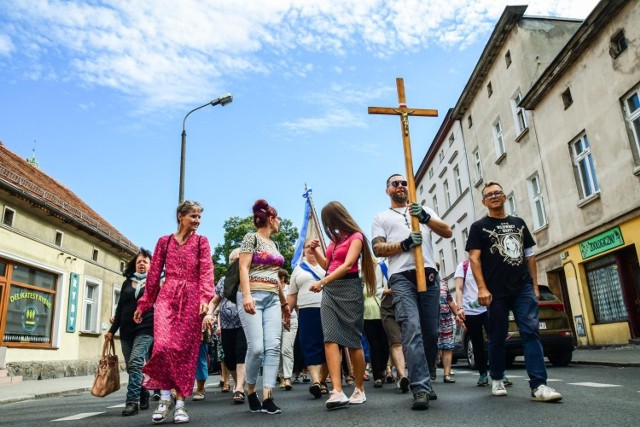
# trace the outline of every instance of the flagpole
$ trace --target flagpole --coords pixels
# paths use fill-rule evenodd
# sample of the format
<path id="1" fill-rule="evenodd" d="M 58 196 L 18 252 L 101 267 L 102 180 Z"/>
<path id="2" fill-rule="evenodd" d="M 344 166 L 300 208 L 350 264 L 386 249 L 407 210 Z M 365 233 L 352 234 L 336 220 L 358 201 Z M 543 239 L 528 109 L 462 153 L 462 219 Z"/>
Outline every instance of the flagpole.
<path id="1" fill-rule="evenodd" d="M 308 195 L 308 199 L 310 203 L 311 208 L 311 212 L 313 216 L 315 224 L 316 225 L 319 238 L 323 252 L 326 252 L 326 245 L 321 228 L 320 227 L 320 223 L 311 194 L 310 192 Z M 305 192 L 308 191 L 306 183 L 305 184 Z"/>

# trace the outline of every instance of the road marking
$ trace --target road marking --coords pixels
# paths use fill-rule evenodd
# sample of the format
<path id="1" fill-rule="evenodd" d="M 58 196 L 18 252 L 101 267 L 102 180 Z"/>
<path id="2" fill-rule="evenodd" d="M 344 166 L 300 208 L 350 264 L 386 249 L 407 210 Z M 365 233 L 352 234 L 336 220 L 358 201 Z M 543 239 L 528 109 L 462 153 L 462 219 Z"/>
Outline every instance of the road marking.
<path id="1" fill-rule="evenodd" d="M 106 413 L 105 411 L 101 412 L 98 412 L 82 413 L 66 417 L 53 420 L 50 422 L 64 421 L 68 421 L 79 420 Z"/>
<path id="2" fill-rule="evenodd" d="M 126 406 L 125 403 L 120 404 L 107 407 L 109 408 L 107 409 L 118 408 L 124 408 Z"/>
<path id="3" fill-rule="evenodd" d="M 567 384 L 574 385 L 599 388 L 620 387 L 623 387 L 620 385 L 609 384 L 590 382 L 582 382 L 578 383 L 569 383 Z"/>
<path id="4" fill-rule="evenodd" d="M 547 379 L 547 382 L 562 382 L 565 380 L 557 379 Z"/>

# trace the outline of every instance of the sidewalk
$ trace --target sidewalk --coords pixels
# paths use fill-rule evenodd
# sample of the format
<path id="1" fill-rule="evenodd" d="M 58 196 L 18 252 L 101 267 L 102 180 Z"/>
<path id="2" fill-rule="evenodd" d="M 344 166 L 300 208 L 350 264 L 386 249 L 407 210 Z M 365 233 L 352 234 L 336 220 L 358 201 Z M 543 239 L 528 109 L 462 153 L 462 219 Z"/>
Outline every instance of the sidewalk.
<path id="1" fill-rule="evenodd" d="M 0 405 L 15 402 L 78 393 L 91 390 L 94 376 L 69 377 L 37 381 L 24 381 L 18 384 L 0 385 Z M 583 364 L 619 367 L 640 367 L 640 346 L 634 345 L 615 347 L 576 349 L 573 354 L 573 364 Z M 121 372 L 121 387 L 125 389 L 129 378 L 127 372 Z"/>

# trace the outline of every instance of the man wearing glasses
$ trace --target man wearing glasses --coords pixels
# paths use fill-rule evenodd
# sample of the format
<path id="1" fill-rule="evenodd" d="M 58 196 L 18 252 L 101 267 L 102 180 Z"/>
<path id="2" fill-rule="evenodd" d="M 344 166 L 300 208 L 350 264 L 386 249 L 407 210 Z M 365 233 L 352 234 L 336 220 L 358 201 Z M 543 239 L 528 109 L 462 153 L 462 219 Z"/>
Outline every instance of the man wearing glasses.
<path id="1" fill-rule="evenodd" d="M 441 220 L 433 210 L 416 203 L 409 203 L 407 183 L 403 175 L 395 174 L 387 179 L 386 193 L 390 197 L 391 207 L 375 216 L 372 227 L 372 243 L 374 254 L 379 257 L 387 257 L 389 281 L 395 309 L 396 319 L 401 326 L 404 351 L 410 379 L 402 378 L 400 384 L 402 391 L 407 392 L 410 387 L 414 396 L 412 410 L 427 410 L 430 398 L 434 400 L 436 396 L 431 385 L 431 379 L 435 379 L 435 363 L 437 352 L 439 309 L 439 277 L 436 267 L 431 239 L 432 233 L 447 238 L 451 237 L 452 231 L 448 224 Z M 427 285 L 426 292 L 418 292 L 415 265 L 415 258 L 411 249 L 421 244 Z M 410 215 L 417 217 L 420 223 L 420 231 L 411 232 Z"/>
<path id="2" fill-rule="evenodd" d="M 478 300 L 481 305 L 488 307 L 489 328 L 490 332 L 489 343 L 490 374 L 492 381 L 492 395 L 497 396 L 506 396 L 507 392 L 504 386 L 505 356 L 505 343 L 508 330 L 509 310 L 513 312 L 521 336 L 527 372 L 530 378 L 531 398 L 536 401 L 552 402 L 562 400 L 562 395 L 547 385 L 547 374 L 544 362 L 544 355 L 539 336 L 538 301 L 539 296 L 536 261 L 533 249 L 535 242 L 524 221 L 520 218 L 507 215 L 504 206 L 506 197 L 500 184 L 490 181 L 485 184 L 482 193 L 482 203 L 488 210 L 488 215 L 472 224 L 466 246 L 466 250 L 469 254 L 470 266 L 478 288 Z"/>

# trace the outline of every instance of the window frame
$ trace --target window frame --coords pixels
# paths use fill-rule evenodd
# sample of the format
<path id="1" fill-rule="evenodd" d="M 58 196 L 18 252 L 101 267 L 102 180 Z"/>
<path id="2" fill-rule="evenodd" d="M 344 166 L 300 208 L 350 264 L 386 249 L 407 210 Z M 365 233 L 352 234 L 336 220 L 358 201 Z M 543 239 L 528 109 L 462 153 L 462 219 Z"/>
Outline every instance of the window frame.
<path id="1" fill-rule="evenodd" d="M 15 220 L 16 214 L 16 210 L 10 207 L 5 205 L 3 209 L 2 222 L 5 225 L 9 227 L 14 227 Z M 9 221 L 7 221 L 8 216 L 11 216 L 10 217 Z"/>
<path id="2" fill-rule="evenodd" d="M 622 98 L 621 102 L 630 139 L 630 143 L 635 166 L 640 169 L 640 84 Z M 632 112 L 630 108 L 629 102 L 634 96 L 637 100 L 639 106 Z"/>
<path id="3" fill-rule="evenodd" d="M 460 174 L 459 165 L 455 165 L 453 168 L 454 179 L 456 188 L 456 199 L 460 197 L 461 196 L 463 191 L 462 186 L 461 176 Z"/>
<path id="4" fill-rule="evenodd" d="M 542 191 L 542 186 L 538 172 L 536 172 L 527 179 L 527 188 L 528 186 L 530 204 L 533 221 L 534 231 L 544 227 L 548 224 L 548 221 L 545 210 L 544 197 Z"/>
<path id="5" fill-rule="evenodd" d="M 451 241 L 451 248 L 453 260 L 453 265 L 457 266 L 459 263 L 459 259 L 457 247 L 457 243 L 455 238 L 452 238 Z"/>
<path id="6" fill-rule="evenodd" d="M 476 182 L 477 181 L 478 182 L 483 179 L 483 173 L 482 164 L 479 152 L 479 147 L 477 147 L 473 150 L 472 154 L 474 159 L 475 168 L 475 172 L 477 176 Z"/>
<path id="7" fill-rule="evenodd" d="M 432 207 L 434 211 L 435 211 L 437 215 L 440 215 L 438 207 L 437 195 L 435 193 L 432 198 L 433 205 Z"/>
<path id="8" fill-rule="evenodd" d="M 511 99 L 511 103 L 512 111 L 514 119 L 515 127 L 517 136 L 518 136 L 525 132 L 528 128 L 528 124 L 526 114 L 526 110 L 523 108 L 518 106 L 522 99 L 522 94 L 519 88 Z"/>
<path id="9" fill-rule="evenodd" d="M 517 213 L 517 207 L 515 197 L 513 192 L 512 192 L 507 195 L 507 199 L 505 203 L 505 209 L 506 213 L 512 216 L 518 216 Z"/>
<path id="10" fill-rule="evenodd" d="M 444 256 L 444 249 L 439 249 L 439 255 L 440 267 L 441 277 L 446 276 L 446 260 Z"/>
<path id="11" fill-rule="evenodd" d="M 594 162 L 588 137 L 585 131 L 580 134 L 580 135 L 569 143 L 569 147 L 571 156 L 574 173 L 579 194 L 579 198 L 581 202 L 595 197 L 600 194 L 600 189 Z M 585 177 L 582 176 L 582 169 L 580 163 L 585 160 L 588 160 L 586 171 L 588 172 L 588 182 L 585 181 Z M 578 154 L 576 151 L 576 144 L 582 141 L 587 143 L 583 144 L 583 148 Z M 585 184 L 590 184 L 591 187 L 590 192 L 587 192 L 587 188 L 585 188 Z"/>
<path id="12" fill-rule="evenodd" d="M 443 188 L 445 199 L 445 209 L 447 210 L 451 207 L 452 203 L 451 199 L 449 186 L 448 181 L 446 178 L 443 182 Z"/>
<path id="13" fill-rule="evenodd" d="M 492 132 L 494 144 L 494 148 L 496 153 L 496 159 L 500 159 L 504 155 L 506 154 L 506 148 L 504 140 L 504 130 L 502 126 L 500 118 L 497 118 L 492 124 Z"/>
<path id="14" fill-rule="evenodd" d="M 86 276 L 83 289 L 82 312 L 82 322 L 80 332 L 91 334 L 100 334 L 100 325 L 101 315 L 100 311 L 102 304 L 102 290 L 103 282 L 96 278 Z M 92 311 L 92 317 L 90 320 L 91 326 L 90 330 L 86 328 L 87 324 L 87 306 L 90 305 L 94 307 L 96 311 Z M 95 288 L 96 298 L 89 299 L 87 296 L 89 287 Z M 93 318 L 93 313 L 95 313 L 95 318 Z"/>

